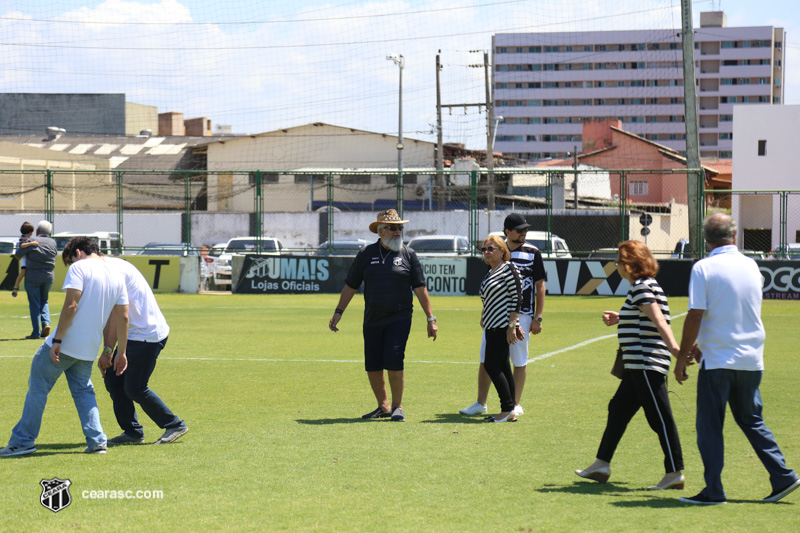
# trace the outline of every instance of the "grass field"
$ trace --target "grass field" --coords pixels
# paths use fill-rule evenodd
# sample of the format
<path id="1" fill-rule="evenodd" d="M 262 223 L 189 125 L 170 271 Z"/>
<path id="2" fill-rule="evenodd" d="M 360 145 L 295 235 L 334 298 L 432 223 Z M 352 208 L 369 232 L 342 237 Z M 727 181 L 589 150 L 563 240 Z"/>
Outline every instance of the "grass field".
<path id="1" fill-rule="evenodd" d="M 703 487 L 702 466 L 695 444 L 694 413 L 696 370 L 684 386 L 669 382 L 686 461 L 687 490 L 662 493 L 645 490 L 663 476 L 661 449 L 641 413 L 633 420 L 614 459 L 612 479 L 605 486 L 579 479 L 572 471 L 592 463 L 605 423 L 606 406 L 618 383 L 609 373 L 616 347 L 615 331 L 601 324 L 601 311 L 620 308 L 621 297 L 547 297 L 543 333 L 532 341 L 531 357 L 550 355 L 531 362 L 520 422 L 499 426 L 456 414 L 475 400 L 480 303 L 477 297 L 431 297 L 441 332 L 435 344 L 425 337 L 425 323 L 417 312 L 406 356 L 405 424 L 359 419 L 375 407 L 363 368 L 361 330 L 363 302 L 355 298 L 334 335 L 326 326 L 338 296 L 159 295 L 158 300 L 173 330 L 150 385 L 190 427 L 190 433 L 172 445 L 112 447 L 107 455 L 86 456 L 79 421 L 64 378 L 52 390 L 34 455 L 0 460 L 0 531 L 209 531 L 797 531 L 800 527 L 800 491 L 778 504 L 759 503 L 771 491 L 765 471 L 730 416 L 726 429 L 726 468 L 723 477 L 730 504 L 708 508 L 687 507 L 676 498 L 694 495 Z M 798 329 L 800 305 L 787 301 L 765 301 L 763 310 L 768 339 L 763 393 L 767 424 L 775 433 L 791 467 L 800 468 Z M 0 293 L 0 445 L 4 445 L 21 412 L 35 341 L 18 340 L 30 332 L 25 299 Z M 40 504 L 40 480 L 54 477 L 71 480 L 72 505 L 55 515 Z M 104 428 L 109 437 L 120 433 L 98 371 L 94 380 Z M 161 499 L 89 499 L 85 491 L 140 491 L 164 491 Z M 156 440 L 162 432 L 141 412 L 148 442 Z M 670 300 L 674 316 L 686 312 L 686 298 Z M 53 313 L 60 311 L 62 293 L 51 293 Z M 498 411 L 498 399 L 492 389 L 489 412 Z M 672 326 L 680 338 L 681 317 Z"/>

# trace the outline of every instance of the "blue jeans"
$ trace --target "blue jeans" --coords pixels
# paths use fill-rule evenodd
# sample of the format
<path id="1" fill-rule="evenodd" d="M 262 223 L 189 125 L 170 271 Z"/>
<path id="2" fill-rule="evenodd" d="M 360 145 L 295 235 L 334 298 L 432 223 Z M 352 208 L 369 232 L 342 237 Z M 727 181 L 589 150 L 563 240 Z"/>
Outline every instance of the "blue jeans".
<path id="1" fill-rule="evenodd" d="M 184 423 L 167 406 L 159 396 L 148 387 L 149 379 L 155 368 L 158 356 L 167 343 L 167 337 L 161 341 L 155 343 L 139 341 L 128 341 L 126 353 L 128 364 L 127 370 L 120 376 L 115 375 L 112 368 L 107 371 L 104 380 L 106 389 L 110 393 L 117 422 L 127 435 L 136 438 L 144 438 L 144 432 L 136 413 L 134 402 L 138 403 L 147 415 L 162 429 L 177 427 Z"/>
<path id="2" fill-rule="evenodd" d="M 762 415 L 762 403 L 759 387 L 762 377 L 762 371 L 747 371 L 723 369 L 706 370 L 702 367 L 698 375 L 697 395 L 697 412 L 696 425 L 698 446 L 705 469 L 704 475 L 706 486 L 701 493 L 712 499 L 727 499 L 720 480 L 724 464 L 723 426 L 726 410 L 726 403 L 730 405 L 732 415 L 768 472 L 773 490 L 783 489 L 798 478 L 794 471 L 786 467 L 784 457 L 777 444 L 773 434 L 765 425 Z"/>
<path id="3" fill-rule="evenodd" d="M 94 447 L 105 444 L 107 439 L 102 429 L 93 386 L 90 378 L 92 370 L 92 362 L 76 359 L 61 353 L 59 364 L 53 364 L 49 354 L 50 347 L 44 342 L 33 357 L 29 380 L 29 389 L 27 393 L 21 418 L 17 425 L 13 428 L 9 446 L 24 448 L 33 447 L 39 433 L 43 414 L 49 393 L 62 373 L 65 374 L 72 397 L 78 412 L 87 446 Z"/>
<path id="4" fill-rule="evenodd" d="M 48 299 L 52 281 L 40 282 L 31 282 L 26 276 L 25 281 L 25 288 L 29 304 L 30 319 L 33 327 L 32 336 L 37 337 L 41 336 L 41 328 L 45 325 L 50 324 L 50 317 Z"/>

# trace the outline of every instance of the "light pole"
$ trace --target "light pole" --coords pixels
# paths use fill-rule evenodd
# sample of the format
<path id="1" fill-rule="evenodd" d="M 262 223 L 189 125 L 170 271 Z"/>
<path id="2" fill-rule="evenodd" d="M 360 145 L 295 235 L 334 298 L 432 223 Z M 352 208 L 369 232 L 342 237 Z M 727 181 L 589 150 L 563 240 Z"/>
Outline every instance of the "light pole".
<path id="1" fill-rule="evenodd" d="M 403 102 L 402 93 L 402 78 L 405 61 L 403 54 L 391 53 L 387 55 L 386 59 L 394 62 L 399 68 L 399 96 L 398 141 L 397 145 L 398 155 L 398 177 L 397 210 L 400 217 L 402 218 L 403 214 L 403 149 L 402 106 Z"/>

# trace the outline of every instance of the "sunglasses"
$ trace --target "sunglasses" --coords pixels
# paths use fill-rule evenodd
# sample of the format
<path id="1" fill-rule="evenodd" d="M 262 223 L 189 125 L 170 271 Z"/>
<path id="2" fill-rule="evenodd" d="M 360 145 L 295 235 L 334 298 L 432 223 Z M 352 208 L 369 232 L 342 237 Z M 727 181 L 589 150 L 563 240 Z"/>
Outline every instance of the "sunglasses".
<path id="1" fill-rule="evenodd" d="M 500 248 L 493 246 L 488 246 L 486 247 L 479 248 L 482 253 L 490 253 Z"/>
<path id="2" fill-rule="evenodd" d="M 386 229 L 390 231 L 402 231 L 403 227 L 402 225 L 386 225 L 385 228 Z"/>

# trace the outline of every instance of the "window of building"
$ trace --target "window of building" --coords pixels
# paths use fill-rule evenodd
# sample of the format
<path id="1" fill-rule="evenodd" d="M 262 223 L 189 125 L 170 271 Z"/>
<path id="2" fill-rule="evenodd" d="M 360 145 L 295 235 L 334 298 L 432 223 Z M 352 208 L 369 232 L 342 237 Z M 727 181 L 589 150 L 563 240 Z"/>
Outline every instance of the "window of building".
<path id="1" fill-rule="evenodd" d="M 313 185 L 320 185 L 326 183 L 326 175 L 320 174 L 309 175 L 307 174 L 303 174 L 299 175 L 294 175 L 294 184 L 308 184 L 310 178 Z"/>
<path id="2" fill-rule="evenodd" d="M 371 185 L 371 176 L 364 174 L 344 174 L 340 175 L 340 185 Z"/>
<path id="3" fill-rule="evenodd" d="M 526 137 L 526 141 L 531 142 L 536 142 L 537 140 L 535 135 L 527 135 Z"/>
<path id="4" fill-rule="evenodd" d="M 280 173 L 272 172 L 261 172 L 261 184 L 275 184 L 279 183 Z M 257 172 L 249 172 L 249 185 L 256 185 L 257 179 Z"/>
<path id="5" fill-rule="evenodd" d="M 523 47 L 516 47 L 515 49 L 515 53 L 523 53 Z"/>
<path id="6" fill-rule="evenodd" d="M 606 51 L 606 45 L 596 45 L 595 47 L 595 51 Z"/>
<path id="7" fill-rule="evenodd" d="M 508 53 L 507 52 L 507 48 L 505 47 L 498 47 L 497 49 L 497 53 L 502 54 Z"/>
<path id="8" fill-rule="evenodd" d="M 758 142 L 757 155 L 760 156 L 765 156 L 766 154 L 766 147 L 767 141 L 765 140 L 759 140 Z"/>
<path id="9" fill-rule="evenodd" d="M 629 181 L 629 196 L 644 196 L 648 194 L 648 181 Z"/>

